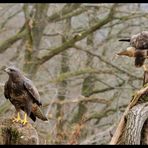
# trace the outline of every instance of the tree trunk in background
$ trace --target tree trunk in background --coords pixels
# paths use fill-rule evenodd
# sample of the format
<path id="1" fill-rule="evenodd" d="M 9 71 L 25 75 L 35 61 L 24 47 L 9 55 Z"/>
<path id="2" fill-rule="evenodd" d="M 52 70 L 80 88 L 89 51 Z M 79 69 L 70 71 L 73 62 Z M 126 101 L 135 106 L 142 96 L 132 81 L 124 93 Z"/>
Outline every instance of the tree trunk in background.
<path id="1" fill-rule="evenodd" d="M 57 104 L 57 110 L 56 114 L 57 120 L 56 131 L 57 129 L 56 134 L 56 142 L 58 143 L 62 143 L 63 137 L 64 139 L 63 130 L 63 126 L 64 122 L 63 117 L 64 119 L 64 114 L 63 105 L 59 104 Z M 69 71 L 69 63 L 68 65 L 69 58 L 68 53 L 69 52 L 65 51 L 61 53 L 61 67 L 60 74 L 65 73 Z M 63 81 L 59 83 L 58 96 L 58 100 L 61 101 L 65 99 L 67 90 L 67 82 L 68 81 L 64 80 Z M 64 36 L 62 36 L 62 42 L 66 42 L 64 41 L 68 38 L 66 37 L 65 39 L 66 33 L 68 37 L 68 35 L 70 28 L 70 21 L 72 20 L 68 19 L 66 21 L 66 28 L 64 32 Z"/>
<path id="2" fill-rule="evenodd" d="M 37 53 L 40 49 L 40 44 L 43 34 L 43 32 L 46 26 L 47 22 L 47 17 L 48 5 L 46 4 L 35 4 L 30 13 L 29 10 L 28 4 L 24 4 L 24 10 L 26 21 L 26 26 L 28 33 L 26 40 L 26 44 L 25 57 L 24 71 L 30 74 L 29 78 L 30 77 L 31 78 L 35 75 L 37 71 L 39 66 L 36 57 Z"/>
<path id="3" fill-rule="evenodd" d="M 88 74 L 88 76 L 86 76 L 86 79 L 85 77 L 82 85 L 82 96 L 89 97 L 90 95 L 93 91 L 95 83 L 94 84 L 95 75 L 93 74 Z M 72 120 L 72 123 L 76 123 L 82 120 L 83 116 L 87 111 L 87 108 L 84 103 L 80 102 L 78 105 L 78 109 Z M 89 54 L 87 54 L 87 60 L 86 67 L 88 67 L 92 68 L 93 62 L 93 56 Z M 88 47 L 94 48 L 93 47 L 93 34 L 89 35 L 87 39 L 87 43 Z"/>

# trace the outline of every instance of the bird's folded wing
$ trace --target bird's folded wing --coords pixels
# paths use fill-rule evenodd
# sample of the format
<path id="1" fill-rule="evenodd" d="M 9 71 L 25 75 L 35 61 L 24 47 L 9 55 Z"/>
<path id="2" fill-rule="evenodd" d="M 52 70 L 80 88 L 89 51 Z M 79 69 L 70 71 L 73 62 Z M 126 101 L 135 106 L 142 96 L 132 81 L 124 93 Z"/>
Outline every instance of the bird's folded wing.
<path id="1" fill-rule="evenodd" d="M 39 105 L 41 105 L 39 92 L 38 91 L 37 89 L 32 82 L 32 81 L 26 78 L 24 78 L 24 82 L 23 83 L 26 90 L 26 92 L 27 90 L 32 97 L 33 97 L 33 101 Z"/>

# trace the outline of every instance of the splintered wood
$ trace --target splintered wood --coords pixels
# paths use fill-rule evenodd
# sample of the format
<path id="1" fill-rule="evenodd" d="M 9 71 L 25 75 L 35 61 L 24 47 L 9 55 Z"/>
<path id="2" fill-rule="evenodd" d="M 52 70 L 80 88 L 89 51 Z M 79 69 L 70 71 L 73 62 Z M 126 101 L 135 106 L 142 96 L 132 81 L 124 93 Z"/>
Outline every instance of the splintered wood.
<path id="1" fill-rule="evenodd" d="M 148 90 L 148 85 L 145 85 L 145 86 L 136 92 L 133 96 L 124 113 L 123 112 L 123 116 L 122 116 L 115 132 L 109 144 L 114 145 L 118 143 L 119 139 L 121 136 L 125 127 L 126 123 L 126 117 L 129 112 L 130 109 L 138 103 L 138 102 L 142 97 L 143 96 L 146 94 L 147 96 Z"/>

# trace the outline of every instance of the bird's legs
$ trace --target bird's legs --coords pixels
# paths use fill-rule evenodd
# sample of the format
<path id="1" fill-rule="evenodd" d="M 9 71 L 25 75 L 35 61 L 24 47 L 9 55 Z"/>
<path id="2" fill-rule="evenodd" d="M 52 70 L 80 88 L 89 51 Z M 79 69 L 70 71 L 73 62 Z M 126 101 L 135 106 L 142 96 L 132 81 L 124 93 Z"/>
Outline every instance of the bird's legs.
<path id="1" fill-rule="evenodd" d="M 27 124 L 28 120 L 27 122 L 27 114 L 25 112 L 24 119 L 25 120 L 21 120 L 21 122 L 23 125 Z"/>
<path id="2" fill-rule="evenodd" d="M 12 122 L 17 122 L 21 121 L 20 115 L 19 111 L 17 114 L 17 118 L 14 118 Z"/>

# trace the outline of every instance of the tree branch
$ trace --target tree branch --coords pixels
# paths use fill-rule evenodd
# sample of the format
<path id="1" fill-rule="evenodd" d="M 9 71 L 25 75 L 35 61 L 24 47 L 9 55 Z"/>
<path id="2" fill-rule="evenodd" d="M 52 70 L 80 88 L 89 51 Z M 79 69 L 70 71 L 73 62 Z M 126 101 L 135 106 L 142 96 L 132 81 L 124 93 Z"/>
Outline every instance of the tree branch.
<path id="1" fill-rule="evenodd" d="M 17 33 L 13 36 L 0 43 L 0 53 L 6 52 L 4 51 L 17 41 L 24 37 L 27 33 L 27 32 L 26 28 L 24 31 L 24 25 L 26 24 L 24 24 L 18 33 Z M 61 14 L 65 14 L 65 16 L 67 12 L 68 13 L 75 9 L 80 8 L 78 7 L 82 4 L 71 4 L 72 6 L 66 9 L 65 8 L 65 7 L 60 11 L 59 12 L 54 14 L 49 17 L 48 21 L 51 22 L 57 19 L 57 20 L 60 19 L 61 15 Z"/>
<path id="2" fill-rule="evenodd" d="M 80 33 L 72 38 L 72 39 L 69 40 L 64 42 L 62 45 L 56 48 L 48 49 L 47 50 L 44 55 L 40 56 L 41 55 L 38 55 L 37 59 L 38 57 L 39 64 L 42 64 L 47 61 L 54 56 L 68 49 L 69 48 L 73 47 L 73 46 L 76 42 L 81 40 L 83 39 L 90 34 L 95 31 L 99 29 L 104 25 L 111 21 L 115 11 L 116 4 L 114 4 L 110 10 L 109 14 L 104 18 L 94 25 L 92 26 L 88 29 L 87 30 L 87 31 Z"/>
<path id="3" fill-rule="evenodd" d="M 9 16 L 8 17 L 6 20 L 1 23 L 0 28 L 1 29 L 3 29 L 8 21 L 20 13 L 22 10 L 19 10 L 17 11 L 13 14 L 12 14 Z"/>
<path id="4" fill-rule="evenodd" d="M 0 43 L 0 53 L 2 53 L 13 44 L 17 41 L 23 38 L 23 36 L 24 38 L 27 33 L 27 31 L 25 28 L 23 31 L 19 32 L 13 36 Z"/>
<path id="5" fill-rule="evenodd" d="M 90 68 L 83 68 L 85 69 L 80 69 L 76 71 L 72 72 L 67 72 L 63 73 L 58 76 L 56 76 L 58 77 L 49 81 L 51 82 L 60 82 L 70 78 L 84 74 L 94 73 L 101 74 L 112 74 L 114 73 L 110 70 L 101 70 Z"/>
<path id="6" fill-rule="evenodd" d="M 95 119 L 99 120 L 103 118 L 104 117 L 106 117 L 116 112 L 118 110 L 114 109 L 106 109 L 101 112 L 97 113 L 98 112 L 92 113 L 92 114 L 87 116 L 85 120 L 84 118 L 84 122 L 91 121 L 89 120 Z"/>
<path id="7" fill-rule="evenodd" d="M 75 45 L 74 47 L 79 50 L 81 50 L 92 55 L 96 57 L 108 65 L 123 73 L 127 74 L 127 75 L 136 79 L 143 80 L 143 78 L 142 77 L 138 77 L 120 68 L 108 61 L 107 61 L 104 57 L 97 54 L 95 54 L 91 52 L 90 51 L 85 49 L 85 50 L 79 46 Z"/>
<path id="8" fill-rule="evenodd" d="M 78 9 L 74 10 L 74 13 L 73 11 L 68 13 L 67 15 L 67 13 L 56 19 L 53 21 L 59 21 L 70 18 L 74 16 L 76 16 L 82 13 L 83 12 L 88 11 L 88 9 L 82 8 L 79 9 L 77 10 Z"/>
<path id="9" fill-rule="evenodd" d="M 67 14 L 72 12 L 77 9 L 81 6 L 81 2 L 80 4 L 71 4 L 71 6 L 68 5 L 70 4 L 65 5 L 61 11 L 60 9 L 60 11 L 55 13 L 52 15 L 48 17 L 48 21 L 49 23 L 54 22 L 61 20 L 63 20 L 61 19 L 67 15 Z"/>
<path id="10" fill-rule="evenodd" d="M 117 88 L 115 87 L 120 87 L 121 86 L 126 82 L 123 82 L 113 87 L 109 87 L 99 90 L 95 90 L 89 94 L 89 96 L 97 93 L 101 93 L 115 89 Z"/>
<path id="11" fill-rule="evenodd" d="M 43 107 L 46 107 L 50 104 L 59 104 L 63 105 L 64 104 L 75 103 L 86 102 L 84 103 L 89 102 L 95 103 L 93 102 L 98 103 L 109 105 L 109 103 L 110 105 L 112 101 L 111 101 L 107 99 L 97 98 L 92 96 L 90 97 L 86 97 L 82 96 L 76 99 L 67 99 L 66 101 L 66 99 L 62 101 L 57 100 L 53 101 L 50 102 L 43 105 Z"/>

